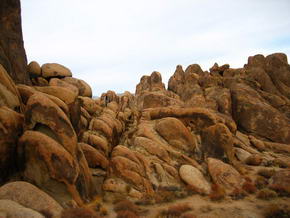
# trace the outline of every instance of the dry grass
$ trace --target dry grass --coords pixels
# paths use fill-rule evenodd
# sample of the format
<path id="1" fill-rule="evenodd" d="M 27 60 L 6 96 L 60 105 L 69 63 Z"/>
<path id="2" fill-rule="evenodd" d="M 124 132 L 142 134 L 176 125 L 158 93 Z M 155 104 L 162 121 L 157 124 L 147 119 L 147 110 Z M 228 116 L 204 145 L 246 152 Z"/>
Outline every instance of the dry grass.
<path id="1" fill-rule="evenodd" d="M 264 214 L 265 218 L 290 218 L 290 210 L 289 205 L 277 204 L 270 204 L 265 210 Z"/>
<path id="2" fill-rule="evenodd" d="M 270 200 L 270 199 L 278 197 L 277 193 L 274 191 L 267 188 L 266 188 L 259 190 L 257 193 L 256 197 L 260 199 L 266 200 Z"/>
<path id="3" fill-rule="evenodd" d="M 139 216 L 133 212 L 128 210 L 120 210 L 122 211 L 118 211 L 117 214 L 117 218 L 138 218 Z"/>

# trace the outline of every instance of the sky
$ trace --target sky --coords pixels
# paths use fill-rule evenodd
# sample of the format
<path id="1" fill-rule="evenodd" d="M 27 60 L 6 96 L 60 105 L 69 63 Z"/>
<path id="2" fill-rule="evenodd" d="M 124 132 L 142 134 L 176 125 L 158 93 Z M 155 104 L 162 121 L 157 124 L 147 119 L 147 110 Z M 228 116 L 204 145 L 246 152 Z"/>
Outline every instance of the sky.
<path id="1" fill-rule="evenodd" d="M 176 65 L 181 64 L 184 69 L 191 64 L 199 64 L 204 71 L 209 69 L 216 62 L 220 65 L 227 63 L 234 68 L 243 67 L 248 57 L 257 54 L 262 54 L 266 55 L 277 52 L 284 52 L 290 59 L 290 0 L 157 0 L 51 0 L 47 1 L 31 0 L 22 0 L 22 25 L 26 52 L 28 61 L 36 61 L 40 64 L 49 63 L 59 63 L 69 68 L 72 72 L 74 77 L 85 80 L 92 88 L 94 96 L 99 96 L 108 90 L 113 90 L 118 93 L 126 91 L 135 92 L 135 88 L 143 75 L 149 75 L 154 71 L 161 72 L 165 85 L 175 71 Z"/>

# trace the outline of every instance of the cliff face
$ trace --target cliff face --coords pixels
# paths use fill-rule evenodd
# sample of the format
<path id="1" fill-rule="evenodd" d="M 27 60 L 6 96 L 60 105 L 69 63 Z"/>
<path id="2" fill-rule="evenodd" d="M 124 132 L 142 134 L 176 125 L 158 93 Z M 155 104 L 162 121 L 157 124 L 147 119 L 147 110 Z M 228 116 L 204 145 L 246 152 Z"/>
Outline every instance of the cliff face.
<path id="1" fill-rule="evenodd" d="M 21 13 L 20 0 L 1 0 L 0 3 L 0 63 L 4 66 L 8 73 L 15 82 L 18 83 L 30 84 L 29 76 L 26 71 L 27 60 L 23 41 L 21 21 Z"/>

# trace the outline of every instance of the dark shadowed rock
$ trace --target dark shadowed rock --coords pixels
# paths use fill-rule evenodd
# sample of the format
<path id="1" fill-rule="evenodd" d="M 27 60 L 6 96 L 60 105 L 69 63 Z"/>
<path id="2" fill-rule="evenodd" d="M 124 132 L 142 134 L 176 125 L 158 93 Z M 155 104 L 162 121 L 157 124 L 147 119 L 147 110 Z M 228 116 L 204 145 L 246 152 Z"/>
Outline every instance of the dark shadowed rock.
<path id="1" fill-rule="evenodd" d="M 4 66 L 8 73 L 13 79 L 17 83 L 21 83 L 30 84 L 29 75 L 26 70 L 27 62 L 23 41 L 22 29 L 21 22 L 21 11 L 20 0 L 2 0 L 0 3 L 0 60 L 0 64 Z"/>

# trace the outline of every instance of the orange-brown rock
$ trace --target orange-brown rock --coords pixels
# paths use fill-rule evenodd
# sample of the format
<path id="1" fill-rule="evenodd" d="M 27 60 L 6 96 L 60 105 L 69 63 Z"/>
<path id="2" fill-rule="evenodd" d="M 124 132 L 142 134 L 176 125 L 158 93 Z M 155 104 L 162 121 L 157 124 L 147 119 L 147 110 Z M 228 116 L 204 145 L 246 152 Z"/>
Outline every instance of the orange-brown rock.
<path id="1" fill-rule="evenodd" d="M 27 66 L 27 71 L 31 77 L 36 77 L 41 76 L 41 68 L 39 64 L 35 61 L 31 61 Z"/>
<path id="2" fill-rule="evenodd" d="M 165 90 L 165 86 L 162 82 L 162 78 L 160 73 L 155 71 L 149 76 L 144 76 L 140 79 L 140 83 L 136 86 L 136 90 L 135 93 L 136 95 L 140 95 L 144 92 L 149 91 L 160 91 Z"/>
<path id="3" fill-rule="evenodd" d="M 232 166 L 221 161 L 213 158 L 209 158 L 207 159 L 208 165 L 208 169 L 212 179 L 214 183 L 223 187 L 228 194 L 232 193 L 235 189 L 240 190 L 241 190 L 244 180 L 237 170 L 235 170 Z"/>
<path id="4" fill-rule="evenodd" d="M 72 76 L 72 72 L 66 67 L 60 64 L 54 63 L 46 63 L 48 64 L 43 64 L 41 67 L 42 75 L 44 78 L 57 77 L 61 77 L 59 78 L 66 77 L 70 77 Z"/>
<path id="5" fill-rule="evenodd" d="M 74 156 L 76 155 L 76 151 L 77 137 L 75 132 L 70 121 L 63 111 L 53 102 L 48 98 L 41 94 L 33 94 L 27 102 L 25 117 L 25 130 L 33 130 L 41 132 L 47 135 L 52 138 L 56 141 L 60 143 L 68 152 Z"/>
<path id="6" fill-rule="evenodd" d="M 52 78 L 51 80 L 50 78 L 49 85 L 52 86 L 56 86 L 63 87 L 68 89 L 74 93 L 78 96 L 79 94 L 79 90 L 76 86 L 72 85 L 69 83 L 57 78 Z"/>
<path id="7" fill-rule="evenodd" d="M 181 121 L 175 118 L 169 117 L 168 118 L 164 118 L 158 121 L 155 126 L 156 131 L 172 146 L 182 150 L 193 152 L 195 149 L 197 142 L 195 137 L 184 125 Z"/>
<path id="8" fill-rule="evenodd" d="M 237 84 L 231 88 L 232 97 L 233 103 L 233 116 L 238 125 L 239 125 L 248 132 L 256 134 L 276 142 L 286 143 L 290 143 L 290 121 L 285 115 L 281 113 L 276 109 L 271 106 L 254 90 L 248 86 L 241 84 Z"/>
<path id="9" fill-rule="evenodd" d="M 22 128 L 24 120 L 22 115 L 14 111 L 7 107 L 1 105 L 0 110 L 0 182 L 3 182 L 9 174 L 15 170 L 16 166 L 16 152 L 17 141 L 19 137 L 22 133 Z"/>
<path id="10" fill-rule="evenodd" d="M 202 144 L 201 149 L 205 157 L 211 157 L 219 159 L 223 159 L 225 156 L 229 159 L 232 164 L 235 160 L 233 145 L 233 138 L 232 134 L 229 130 L 224 124 L 219 123 L 204 129 L 202 132 L 201 136 L 202 140 Z"/>
<path id="11" fill-rule="evenodd" d="M 45 212 L 49 213 L 53 217 L 58 217 L 61 213 L 63 209 L 54 199 L 44 192 L 35 186 L 29 183 L 21 181 L 18 181 L 14 182 L 8 183 L 0 187 L 0 199 L 6 199 L 14 201 L 20 204 L 25 207 L 30 208 L 37 211 L 41 213 L 45 211 Z"/>
<path id="12" fill-rule="evenodd" d="M 0 106 L 6 106 L 12 109 L 13 110 L 20 112 L 22 108 L 21 107 L 21 99 L 17 89 L 13 81 L 8 74 L 2 65 L 0 63 Z"/>
<path id="13" fill-rule="evenodd" d="M 95 135 L 94 133 L 87 131 L 86 133 L 85 131 L 82 137 L 81 141 L 90 145 L 107 156 L 109 155 L 110 148 L 108 143 L 105 137 L 99 136 L 100 135 Z"/>
<path id="14" fill-rule="evenodd" d="M 67 88 L 55 86 L 51 86 L 39 87 L 35 86 L 34 88 L 38 91 L 54 96 L 60 99 L 68 105 L 74 103 L 77 97 L 77 96 L 74 92 Z"/>
<path id="15" fill-rule="evenodd" d="M 81 96 L 88 97 L 92 97 L 92 90 L 90 86 L 84 81 L 80 79 L 78 79 L 71 77 L 64 77 L 66 78 L 62 78 L 62 80 L 72 85 L 73 85 L 78 88 L 79 92 L 80 97 Z"/>
<path id="16" fill-rule="evenodd" d="M 86 179 L 91 179 L 89 175 L 86 176 L 86 172 L 85 165 L 81 164 L 81 160 L 83 155 L 81 150 L 77 151 L 76 148 L 77 158 L 75 158 L 56 141 L 50 137 L 42 133 L 35 131 L 26 131 L 19 141 L 19 148 L 24 152 L 25 165 L 24 174 L 25 178 L 34 183 L 38 186 L 45 190 L 59 202 L 63 203 L 72 199 L 76 201 L 80 206 L 83 203 L 82 199 L 87 199 L 92 194 L 91 189 L 91 182 Z M 51 187 L 55 187 L 52 190 Z"/>
<path id="17" fill-rule="evenodd" d="M 79 96 L 78 99 L 80 99 L 81 105 L 90 115 L 92 115 L 97 112 L 98 109 L 99 111 L 99 107 L 94 100 L 88 97 L 83 97 Z"/>
<path id="18" fill-rule="evenodd" d="M 105 156 L 100 152 L 93 147 L 85 143 L 79 143 L 83 151 L 89 167 L 92 168 L 100 167 L 104 169 L 107 169 L 109 165 L 109 162 Z"/>
<path id="19" fill-rule="evenodd" d="M 21 83 L 30 84 L 29 75 L 26 71 L 27 61 L 24 45 L 23 38 L 21 22 L 21 9 L 20 0 L 4 0 L 0 2 L 0 55 L 0 64 L 4 66 L 8 73 L 14 80 L 17 83 Z"/>

